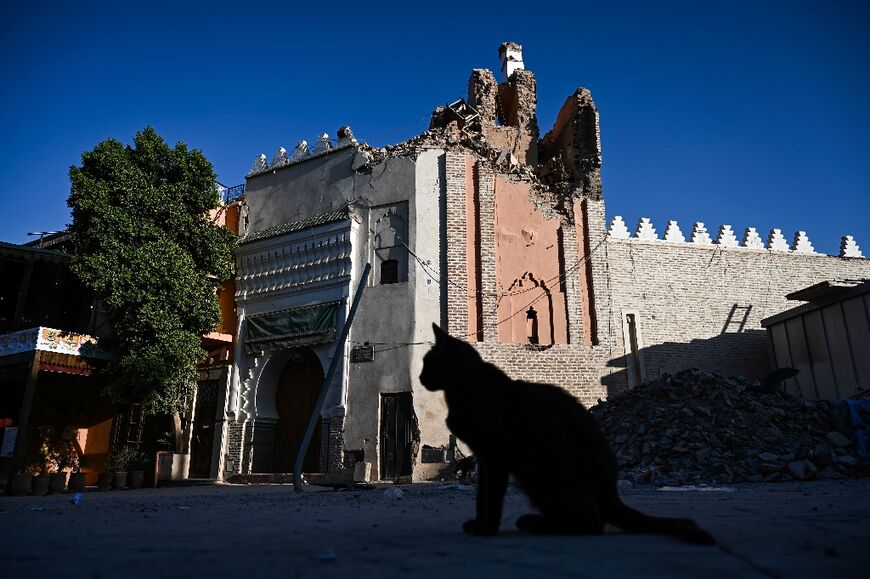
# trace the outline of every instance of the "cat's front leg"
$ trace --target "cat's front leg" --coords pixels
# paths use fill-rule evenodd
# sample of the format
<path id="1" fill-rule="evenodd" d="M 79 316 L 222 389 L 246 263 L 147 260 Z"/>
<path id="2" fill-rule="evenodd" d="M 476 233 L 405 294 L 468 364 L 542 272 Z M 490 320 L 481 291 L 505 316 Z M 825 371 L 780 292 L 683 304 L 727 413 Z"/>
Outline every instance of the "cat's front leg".
<path id="1" fill-rule="evenodd" d="M 497 535 L 502 515 L 503 503 L 509 477 L 509 472 L 506 466 L 494 461 L 480 459 L 478 463 L 478 483 L 476 511 L 476 518 L 465 522 L 462 528 L 465 532 L 476 535 Z"/>

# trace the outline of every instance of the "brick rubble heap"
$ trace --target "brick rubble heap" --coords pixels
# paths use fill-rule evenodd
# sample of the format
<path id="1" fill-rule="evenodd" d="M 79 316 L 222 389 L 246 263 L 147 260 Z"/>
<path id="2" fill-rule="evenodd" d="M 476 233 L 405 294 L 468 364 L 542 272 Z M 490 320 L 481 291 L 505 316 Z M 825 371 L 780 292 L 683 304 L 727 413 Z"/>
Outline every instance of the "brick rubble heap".
<path id="1" fill-rule="evenodd" d="M 620 477 L 634 482 L 661 485 L 710 484 L 844 478 L 870 475 L 870 464 L 860 461 L 850 428 L 848 409 L 844 403 L 807 400 L 778 391 L 767 393 L 757 384 L 740 377 L 727 378 L 717 373 L 689 369 L 672 376 L 666 375 L 591 408 L 610 442 L 621 470 Z"/>

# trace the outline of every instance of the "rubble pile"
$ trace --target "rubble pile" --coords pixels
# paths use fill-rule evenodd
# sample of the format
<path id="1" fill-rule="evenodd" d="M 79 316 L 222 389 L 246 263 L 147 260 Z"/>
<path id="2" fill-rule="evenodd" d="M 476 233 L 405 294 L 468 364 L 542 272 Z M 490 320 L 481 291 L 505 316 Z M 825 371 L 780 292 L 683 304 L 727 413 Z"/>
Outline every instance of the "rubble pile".
<path id="1" fill-rule="evenodd" d="M 781 392 L 782 387 L 767 389 L 742 377 L 728 377 L 694 368 L 652 381 L 591 408 L 611 444 L 620 469 L 620 477 L 639 483 L 670 485 L 709 483 L 765 482 L 856 477 L 870 474 L 870 465 L 859 458 L 850 427 L 849 411 L 844 403 L 803 399 Z"/>

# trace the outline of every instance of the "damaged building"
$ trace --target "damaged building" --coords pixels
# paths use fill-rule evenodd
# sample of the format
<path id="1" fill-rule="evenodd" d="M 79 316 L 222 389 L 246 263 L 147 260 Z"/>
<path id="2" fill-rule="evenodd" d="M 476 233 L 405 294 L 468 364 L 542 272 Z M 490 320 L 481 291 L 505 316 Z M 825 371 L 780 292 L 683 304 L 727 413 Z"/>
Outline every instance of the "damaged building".
<path id="1" fill-rule="evenodd" d="M 537 122 L 535 75 L 524 66 L 521 46 L 507 42 L 500 47 L 501 81 L 488 69 L 472 70 L 466 98 L 435 108 L 428 131 L 397 145 L 378 149 L 357 141 L 348 127 L 341 127 L 334 141 L 325 133 L 312 146 L 301 140 L 291 153 L 279 148 L 270 162 L 261 154 L 247 176 L 236 279 L 238 339 L 224 407 L 221 462 L 224 475 L 289 472 L 321 387 L 329 391 L 303 470 L 373 480 L 433 478 L 442 470 L 455 448 L 444 422 L 446 408 L 439 394 L 426 391 L 417 380 L 435 323 L 474 344 L 483 356 L 514 378 L 555 383 L 589 404 L 664 373 L 694 366 L 754 377 L 769 371 L 767 340 L 760 321 L 787 308 L 786 294 L 829 278 L 870 278 L 870 265 L 851 238 L 839 256 L 818 255 L 802 231 L 791 246 L 776 229 L 765 244 L 751 227 L 740 242 L 729 225 L 711 235 L 702 223 L 694 224 L 689 240 L 672 221 L 661 239 L 649 219 L 641 219 L 633 234 L 619 216 L 607 222 L 601 177 L 600 115 L 588 89 L 578 89 L 565 102 L 552 128 L 541 137 Z M 350 297 L 367 262 L 373 267 L 332 384 L 322 384 L 348 311 Z M 870 388 L 870 376 L 860 376 L 853 388 Z"/>

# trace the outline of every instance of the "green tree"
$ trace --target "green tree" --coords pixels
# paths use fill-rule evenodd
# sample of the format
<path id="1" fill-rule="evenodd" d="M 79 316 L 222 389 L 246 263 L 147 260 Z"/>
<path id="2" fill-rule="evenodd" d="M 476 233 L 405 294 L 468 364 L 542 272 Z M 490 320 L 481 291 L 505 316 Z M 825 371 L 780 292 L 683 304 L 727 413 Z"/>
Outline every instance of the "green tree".
<path id="1" fill-rule="evenodd" d="M 182 408 L 196 381 L 195 363 L 206 355 L 200 340 L 202 334 L 215 330 L 220 318 L 216 288 L 232 274 L 232 252 L 236 242 L 235 234 L 211 221 L 208 212 L 220 204 L 213 167 L 200 150 L 190 150 L 181 142 L 171 149 L 152 127 L 137 133 L 132 148 L 110 138 L 82 155 L 82 167 L 70 167 L 71 191 L 68 203 L 72 210 L 72 231 L 76 247 L 71 266 L 75 273 L 108 307 L 116 340 L 116 360 L 107 370 L 107 394 L 118 403 L 142 403 L 148 413 L 175 412 Z"/>

